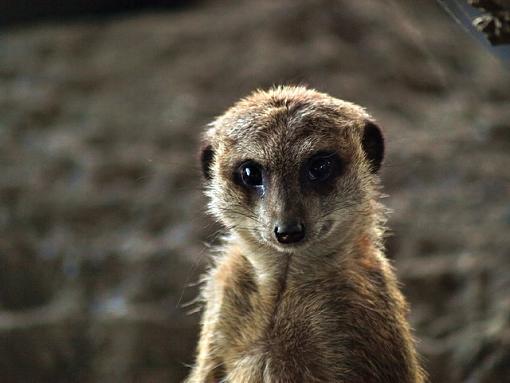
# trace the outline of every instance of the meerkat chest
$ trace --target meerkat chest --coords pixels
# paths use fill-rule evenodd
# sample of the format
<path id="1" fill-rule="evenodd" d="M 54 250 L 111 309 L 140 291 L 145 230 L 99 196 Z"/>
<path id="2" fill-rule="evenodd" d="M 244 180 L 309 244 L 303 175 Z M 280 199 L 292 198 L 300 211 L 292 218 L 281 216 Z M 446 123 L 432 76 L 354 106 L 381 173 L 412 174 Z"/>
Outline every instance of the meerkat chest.
<path id="1" fill-rule="evenodd" d="M 340 354 L 338 344 L 334 353 L 332 351 L 334 341 L 332 336 L 335 332 L 338 320 L 327 295 L 304 289 L 288 287 L 283 291 L 267 294 L 256 290 L 242 295 L 240 289 L 227 289 L 224 294 L 223 311 L 220 316 L 223 345 L 225 363 L 229 367 L 231 381 L 259 382 L 286 381 L 311 381 L 312 376 L 316 379 L 321 377 L 320 381 L 326 381 L 334 375 L 329 373 L 329 366 L 334 365 Z M 329 360 L 324 356 L 329 355 Z"/>
<path id="2" fill-rule="evenodd" d="M 393 311 L 398 307 L 398 300 L 390 303 L 384 274 L 356 275 L 351 273 L 350 278 L 338 271 L 332 271 L 312 278 L 307 276 L 300 270 L 294 269 L 284 281 L 275 279 L 273 283 L 260 283 L 244 262 L 225 268 L 215 286 L 217 312 L 212 340 L 218 363 L 224 367 L 225 382 L 265 383 L 320 382 L 410 382 L 410 373 L 406 366 L 407 353 L 404 336 L 398 328 L 398 318 Z"/>

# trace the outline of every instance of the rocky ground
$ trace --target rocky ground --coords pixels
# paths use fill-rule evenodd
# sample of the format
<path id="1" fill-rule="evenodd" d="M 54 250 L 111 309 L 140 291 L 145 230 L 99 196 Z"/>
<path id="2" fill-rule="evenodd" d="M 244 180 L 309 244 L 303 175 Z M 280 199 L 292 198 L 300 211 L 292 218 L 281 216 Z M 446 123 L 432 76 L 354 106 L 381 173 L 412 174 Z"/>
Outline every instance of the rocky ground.
<path id="1" fill-rule="evenodd" d="M 204 1 L 172 11 L 146 12 L 115 17 L 12 26 L 0 33 L 0 376 L 1 382 L 179 382 L 193 359 L 199 314 L 189 315 L 183 305 L 196 295 L 195 283 L 208 261 L 206 242 L 212 241 L 218 226 L 205 216 L 196 161 L 199 134 L 206 123 L 249 90 L 278 83 L 302 83 L 366 106 L 385 129 L 388 147 L 387 160 L 382 175 L 392 213 L 389 222 L 393 234 L 386 243 L 412 305 L 412 320 L 431 382 L 504 382 L 510 375 L 510 71 L 489 55 L 431 0 L 403 1 L 248 0 L 244 1 Z"/>

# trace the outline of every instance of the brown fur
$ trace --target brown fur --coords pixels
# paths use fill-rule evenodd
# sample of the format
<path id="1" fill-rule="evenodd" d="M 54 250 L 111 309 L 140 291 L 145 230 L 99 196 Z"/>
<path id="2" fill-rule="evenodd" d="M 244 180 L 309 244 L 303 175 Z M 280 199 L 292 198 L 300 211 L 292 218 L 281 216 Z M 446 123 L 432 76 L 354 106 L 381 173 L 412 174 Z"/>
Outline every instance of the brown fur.
<path id="1" fill-rule="evenodd" d="M 424 375 L 417 361 L 414 344 L 406 318 L 408 307 L 398 288 L 394 273 L 382 251 L 381 238 L 383 233 L 384 211 L 378 201 L 378 178 L 375 173 L 382 158 L 383 142 L 370 116 L 360 107 L 302 87 L 278 87 L 266 92 L 258 91 L 237 103 L 211 125 L 205 136 L 206 146 L 203 157 L 211 213 L 228 228 L 228 234 L 215 259 L 215 264 L 206 277 L 203 295 L 206 304 L 196 362 L 187 383 L 216 382 L 269 383 L 312 382 L 347 382 L 351 383 L 392 382 L 424 382 Z M 319 150 L 333 150 L 342 159 L 343 171 L 332 183 L 312 190 L 301 177 L 304 161 Z M 255 195 L 233 181 L 233 176 L 241 162 L 248 159 L 260 162 L 267 174 L 267 186 L 262 196 Z M 305 224 L 307 236 L 301 244 L 282 245 L 274 239 L 273 230 L 276 221 L 296 216 Z"/>

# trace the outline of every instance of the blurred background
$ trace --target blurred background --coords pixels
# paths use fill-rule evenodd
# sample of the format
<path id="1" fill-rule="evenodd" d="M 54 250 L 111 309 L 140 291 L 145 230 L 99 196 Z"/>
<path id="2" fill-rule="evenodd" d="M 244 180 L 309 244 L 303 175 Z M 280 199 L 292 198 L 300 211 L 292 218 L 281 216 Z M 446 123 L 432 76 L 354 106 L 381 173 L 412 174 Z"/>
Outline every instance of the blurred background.
<path id="1" fill-rule="evenodd" d="M 206 244 L 213 242 L 219 226 L 206 217 L 196 158 L 199 136 L 205 125 L 240 97 L 254 89 L 282 83 L 302 83 L 367 107 L 386 131 L 387 157 L 382 176 L 392 213 L 389 220 L 392 235 L 385 242 L 412 306 L 411 319 L 431 382 L 508 382 L 510 374 L 510 71 L 457 25 L 433 0 L 341 1 L 311 0 L 151 1 L 57 2 L 8 1 L 1 4 L 0 59 L 0 382 L 180 382 L 192 364 L 200 315 L 184 305 L 197 296 L 197 280 L 210 261 Z"/>

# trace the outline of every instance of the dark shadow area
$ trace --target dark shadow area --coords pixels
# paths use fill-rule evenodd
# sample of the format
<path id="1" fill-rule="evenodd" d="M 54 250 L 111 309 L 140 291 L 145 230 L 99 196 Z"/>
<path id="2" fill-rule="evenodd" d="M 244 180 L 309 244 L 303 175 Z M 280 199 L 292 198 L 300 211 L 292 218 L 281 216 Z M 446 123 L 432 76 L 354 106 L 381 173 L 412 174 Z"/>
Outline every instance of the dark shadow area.
<path id="1" fill-rule="evenodd" d="M 127 14 L 143 10 L 148 11 L 175 10 L 179 8 L 186 7 L 198 2 L 197 0 L 96 0 L 89 1 L 85 0 L 74 0 L 70 1 L 60 0 L 20 0 L 16 1 L 4 1 L 0 2 L 0 28 L 16 26 L 33 23 L 38 23 L 47 21 L 80 20 L 90 20 L 109 17 L 120 14 Z"/>

